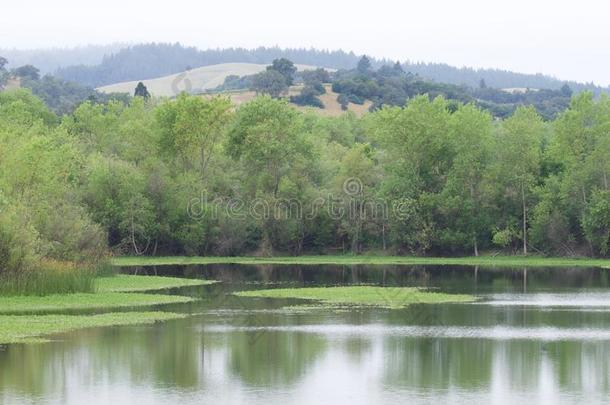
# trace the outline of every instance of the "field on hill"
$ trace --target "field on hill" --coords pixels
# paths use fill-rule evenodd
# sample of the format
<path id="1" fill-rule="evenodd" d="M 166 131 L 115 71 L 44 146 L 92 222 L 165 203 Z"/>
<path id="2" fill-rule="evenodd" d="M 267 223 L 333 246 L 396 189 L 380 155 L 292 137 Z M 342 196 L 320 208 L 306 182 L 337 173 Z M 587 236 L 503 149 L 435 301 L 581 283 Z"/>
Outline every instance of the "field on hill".
<path id="1" fill-rule="evenodd" d="M 166 97 L 172 97 L 183 90 L 193 93 L 204 93 L 222 84 L 227 76 L 231 75 L 244 76 L 258 73 L 264 71 L 267 65 L 261 64 L 239 63 L 228 63 L 202 67 L 181 73 L 143 81 L 150 93 L 155 96 Z M 338 93 L 333 92 L 330 84 L 325 84 L 326 93 L 318 97 L 326 107 L 322 109 L 311 107 L 296 106 L 300 110 L 311 110 L 326 116 L 337 116 L 344 112 L 337 101 Z M 133 93 L 138 81 L 130 81 L 99 87 L 98 91 L 106 93 Z M 221 93 L 228 96 L 234 104 L 238 105 L 251 100 L 256 96 L 255 91 L 245 90 L 236 90 Z M 367 101 L 361 105 L 350 103 L 348 109 L 360 117 L 368 110 L 372 103 Z M 298 95 L 303 86 L 292 86 L 289 90 L 288 96 Z M 317 69 L 314 65 L 296 65 L 299 71 Z M 212 94 L 207 94 L 203 96 L 208 98 Z"/>
<path id="2" fill-rule="evenodd" d="M 344 112 L 337 100 L 338 93 L 333 92 L 330 84 L 324 84 L 326 93 L 317 97 L 324 103 L 324 109 L 306 106 L 294 106 L 301 111 L 306 111 L 310 110 L 325 116 L 336 116 L 340 115 Z M 237 90 L 220 93 L 228 96 L 235 105 L 239 105 L 253 99 L 256 95 L 255 91 L 245 90 Z M 361 116 L 368 111 L 373 102 L 367 100 L 361 105 L 350 103 L 347 110 L 354 113 L 358 116 Z M 303 86 L 292 86 L 289 90 L 288 96 L 293 96 L 299 94 Z M 210 97 L 217 94 L 210 94 L 212 93 L 204 95 L 204 97 Z"/>
<path id="3" fill-rule="evenodd" d="M 16 77 L 13 77 L 9 78 L 4 87 L 4 90 L 9 90 L 16 89 L 21 87 L 21 82 L 20 78 Z"/>
<path id="4" fill-rule="evenodd" d="M 160 97 L 172 97 L 183 91 L 191 93 L 200 93 L 213 89 L 222 84 L 227 76 L 232 75 L 243 76 L 255 74 L 264 71 L 267 65 L 262 64 L 242 63 L 226 63 L 201 67 L 180 73 L 142 81 L 152 95 Z M 119 93 L 128 93 L 132 94 L 139 81 L 128 81 L 100 87 L 96 90 L 106 93 L 118 92 Z M 316 66 L 302 65 L 296 65 L 299 71 L 316 69 Z"/>

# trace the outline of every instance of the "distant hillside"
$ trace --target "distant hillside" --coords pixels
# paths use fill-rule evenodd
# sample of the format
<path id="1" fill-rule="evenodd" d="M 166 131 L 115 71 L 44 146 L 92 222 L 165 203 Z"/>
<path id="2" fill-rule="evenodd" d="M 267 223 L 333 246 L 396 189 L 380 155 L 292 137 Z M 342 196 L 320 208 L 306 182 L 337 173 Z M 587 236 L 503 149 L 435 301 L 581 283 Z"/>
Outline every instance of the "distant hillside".
<path id="1" fill-rule="evenodd" d="M 99 65 L 105 56 L 117 52 L 126 47 L 126 44 L 117 44 L 107 45 L 90 45 L 72 48 L 27 49 L 6 49 L 0 48 L 0 56 L 4 57 L 9 61 L 8 68 L 14 68 L 25 65 L 32 65 L 37 67 L 43 75 L 53 73 L 60 68 L 75 65 L 83 65 L 88 66 Z"/>
<path id="2" fill-rule="evenodd" d="M 75 81 L 88 86 L 97 87 L 119 82 L 149 79 L 178 73 L 188 69 L 224 63 L 245 63 L 268 64 L 277 58 L 285 57 L 296 63 L 339 69 L 350 69 L 355 67 L 360 57 L 352 52 L 308 49 L 286 49 L 261 47 L 254 49 L 237 48 L 202 50 L 192 47 L 185 47 L 178 44 L 143 44 L 127 47 L 104 57 L 100 64 L 95 66 L 84 66 L 80 65 L 61 68 L 56 72 L 57 76 L 70 81 Z M 432 63 L 405 62 L 401 64 L 404 70 L 437 82 L 477 87 L 482 78 L 490 88 L 512 88 L 516 87 L 543 88 L 557 90 L 567 83 L 575 92 L 588 89 L 598 93 L 604 89 L 594 85 L 561 80 L 541 74 L 525 74 L 496 69 L 457 68 L 446 64 Z M 375 69 L 392 61 L 371 59 L 372 65 Z M 405 55 L 407 61 L 410 55 Z"/>
<path id="3" fill-rule="evenodd" d="M 495 88 L 533 88 L 542 89 L 559 90 L 564 84 L 568 84 L 573 90 L 578 92 L 586 90 L 590 90 L 597 94 L 603 90 L 607 91 L 609 88 L 603 88 L 592 83 L 581 83 L 573 81 L 560 80 L 550 76 L 542 74 L 527 74 L 497 69 L 476 69 L 467 67 L 457 68 L 446 64 L 436 63 L 403 63 L 404 70 L 438 82 L 460 85 L 466 85 L 472 87 L 478 87 L 482 79 L 486 82 L 487 86 Z"/>
<path id="4" fill-rule="evenodd" d="M 127 81 L 145 80 L 175 74 L 193 68 L 228 63 L 240 63 L 269 64 L 276 58 L 287 57 L 295 63 L 333 68 L 351 68 L 358 58 L 355 54 L 338 51 L 330 52 L 326 51 L 271 48 L 258 48 L 254 50 L 235 48 L 202 51 L 192 47 L 184 47 L 178 44 L 145 44 L 125 48 L 104 58 L 100 65 L 94 66 L 74 66 L 58 69 L 56 76 L 90 86 L 97 87 Z"/>
<path id="5" fill-rule="evenodd" d="M 191 93 L 201 93 L 205 91 L 213 89 L 223 84 L 226 77 L 230 75 L 235 75 L 240 77 L 255 74 L 266 70 L 266 65 L 262 64 L 240 63 L 226 63 L 216 65 L 206 66 L 175 74 L 147 80 L 138 80 L 118 83 L 100 87 L 97 90 L 104 93 L 126 93 L 133 94 L 138 81 L 142 81 L 152 95 L 157 96 L 165 96 L 169 97 L 174 96 L 183 91 Z M 313 70 L 317 66 L 303 65 L 295 65 L 299 71 L 306 70 Z"/>

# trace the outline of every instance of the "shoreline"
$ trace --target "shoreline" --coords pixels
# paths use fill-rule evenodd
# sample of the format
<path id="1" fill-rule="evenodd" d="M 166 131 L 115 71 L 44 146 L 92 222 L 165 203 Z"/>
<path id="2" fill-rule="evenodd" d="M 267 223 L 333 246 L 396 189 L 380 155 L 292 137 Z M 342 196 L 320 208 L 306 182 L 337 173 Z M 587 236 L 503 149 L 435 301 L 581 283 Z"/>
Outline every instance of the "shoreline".
<path id="1" fill-rule="evenodd" d="M 120 267 L 149 266 L 222 264 L 269 265 L 273 264 L 282 265 L 437 265 L 448 266 L 453 265 L 499 267 L 589 267 L 610 268 L 610 259 L 576 258 L 546 257 L 501 256 L 442 257 L 390 256 L 372 256 L 368 255 L 356 256 L 289 256 L 265 257 L 242 256 L 230 257 L 210 256 L 206 257 L 198 256 L 185 256 L 131 257 L 127 256 L 116 257 L 111 260 L 112 265 Z"/>

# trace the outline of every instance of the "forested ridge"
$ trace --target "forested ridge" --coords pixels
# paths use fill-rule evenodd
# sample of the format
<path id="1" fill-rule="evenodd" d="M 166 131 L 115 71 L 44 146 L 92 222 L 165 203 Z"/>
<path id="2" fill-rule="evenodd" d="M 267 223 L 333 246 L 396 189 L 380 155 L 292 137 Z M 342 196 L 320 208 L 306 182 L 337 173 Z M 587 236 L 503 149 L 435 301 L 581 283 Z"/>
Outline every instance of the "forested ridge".
<path id="1" fill-rule="evenodd" d="M 509 118 L 499 120 L 472 104 L 453 104 L 441 97 L 416 96 L 403 107 L 387 106 L 359 118 L 349 113 L 335 118 L 299 112 L 285 101 L 262 96 L 236 108 L 224 97 L 203 98 L 184 94 L 173 100 L 134 98 L 128 102 L 83 103 L 71 114 L 58 117 L 26 89 L 0 92 L 0 268 L 5 275 L 74 263 L 102 262 L 108 253 L 146 255 L 201 255 L 286 254 L 382 251 L 399 254 L 438 255 L 477 254 L 482 251 L 608 257 L 610 229 L 610 98 L 603 96 L 597 99 L 587 92 L 574 96 L 568 109 L 553 121 L 545 122 L 532 107 L 519 107 Z"/>
<path id="2" fill-rule="evenodd" d="M 357 64 L 362 55 L 340 50 L 295 49 L 272 47 L 260 47 L 255 49 L 233 48 L 200 50 L 194 47 L 187 47 L 179 44 L 151 43 L 122 47 L 109 47 L 110 52 L 106 53 L 99 63 L 78 64 L 70 63 L 74 58 L 63 57 L 69 62 L 58 65 L 57 70 L 42 70 L 64 80 L 76 82 L 91 87 L 96 87 L 124 81 L 143 80 L 181 72 L 193 68 L 216 64 L 233 62 L 267 64 L 276 59 L 287 58 L 296 63 L 338 69 L 351 69 Z M 436 82 L 475 87 L 483 80 L 492 88 L 511 88 L 515 87 L 558 90 L 566 83 L 575 91 L 589 90 L 598 93 L 604 89 L 591 83 L 582 83 L 562 80 L 542 74 L 526 74 L 497 69 L 458 68 L 444 63 L 428 63 L 409 60 L 408 54 L 400 62 L 404 70 Z M 19 53 L 15 54 L 21 64 L 32 64 L 38 67 L 41 58 L 34 58 L 35 54 L 32 50 L 29 58 Z M 371 58 L 372 67 L 376 69 L 396 61 Z M 85 54 L 89 60 L 93 60 L 85 48 L 78 54 Z M 99 56 L 100 49 L 93 47 L 91 53 Z M 10 60 L 14 53 L 5 52 Z M 44 60 L 49 60 L 50 56 L 46 52 Z"/>
<path id="3" fill-rule="evenodd" d="M 326 108 L 318 97 L 326 92 L 324 85 L 331 84 L 333 91 L 339 94 L 337 101 L 343 110 L 347 110 L 350 103 L 362 105 L 368 102 L 369 110 L 373 111 L 385 106 L 404 106 L 407 101 L 415 96 L 425 94 L 432 98 L 442 96 L 451 102 L 472 103 L 491 112 L 494 117 L 505 118 L 512 114 L 518 106 L 532 105 L 545 120 L 551 120 L 567 108 L 574 90 L 566 82 L 558 89 L 520 89 L 509 91 L 489 86 L 484 79 L 480 79 L 476 86 L 460 85 L 436 82 L 407 70 L 399 62 L 381 63 L 363 55 L 352 67 L 330 72 L 322 68 L 298 72 L 292 60 L 285 58 L 274 59 L 264 72 L 247 76 L 228 75 L 223 84 L 212 91 L 218 93 L 237 90 L 253 90 L 276 97 L 287 97 L 292 84 L 303 85 L 299 95 L 289 97 L 290 102 L 299 105 Z M 102 103 L 112 99 L 126 100 L 129 96 L 144 90 L 144 87 L 134 88 L 127 94 L 108 94 L 102 93 L 82 83 L 88 81 L 75 78 L 71 81 L 47 74 L 42 77 L 38 68 L 32 65 L 24 65 L 8 70 L 8 59 L 0 57 L 0 91 L 10 79 L 17 80 L 20 86 L 29 88 L 37 96 L 41 98 L 52 111 L 60 115 L 70 113 L 85 100 Z M 162 55 L 167 59 L 157 59 L 158 45 L 135 47 L 143 50 L 137 52 L 130 48 L 127 59 L 136 58 L 139 62 L 131 64 L 133 77 L 145 77 L 153 75 L 146 73 L 148 68 L 154 70 L 162 66 L 167 66 L 167 73 L 175 70 L 176 63 L 180 63 L 180 54 L 186 50 L 177 44 L 169 48 L 174 53 Z M 102 70 L 112 75 L 123 75 L 122 61 L 126 58 L 117 55 L 118 65 L 113 62 Z M 206 56 L 217 62 L 226 57 L 232 58 L 236 55 L 223 50 Z M 203 54 L 194 48 L 187 48 L 193 57 Z M 337 52 L 319 54 L 332 59 L 337 56 Z M 193 89 L 191 93 L 196 94 L 202 90 Z M 296 58 L 304 55 L 296 52 Z M 582 91 L 582 85 L 574 84 Z M 149 95 L 148 91 L 139 95 Z"/>

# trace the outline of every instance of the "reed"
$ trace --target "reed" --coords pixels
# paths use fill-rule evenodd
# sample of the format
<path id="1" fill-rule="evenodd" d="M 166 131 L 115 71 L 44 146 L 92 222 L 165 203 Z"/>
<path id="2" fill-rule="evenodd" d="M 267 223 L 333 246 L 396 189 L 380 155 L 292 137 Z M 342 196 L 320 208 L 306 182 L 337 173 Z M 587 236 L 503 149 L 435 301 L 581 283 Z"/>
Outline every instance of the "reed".
<path id="1" fill-rule="evenodd" d="M 94 280 L 100 270 L 100 264 L 78 263 L 74 262 L 43 259 L 34 266 L 24 271 L 18 272 L 11 272 L 5 273 L 0 276 L 0 295 L 6 296 L 25 295 L 30 295 L 41 296 L 55 294 L 65 294 L 83 292 L 94 292 Z"/>

